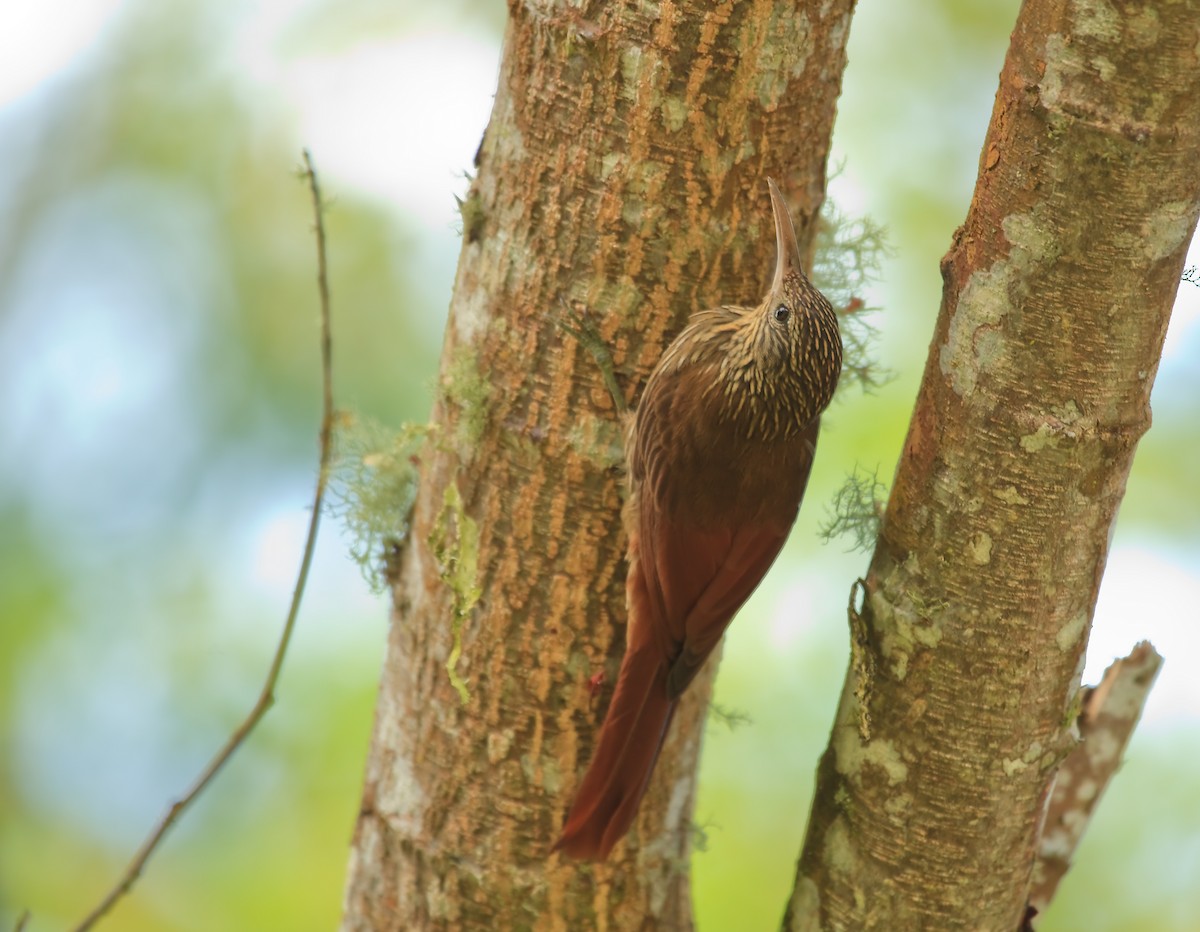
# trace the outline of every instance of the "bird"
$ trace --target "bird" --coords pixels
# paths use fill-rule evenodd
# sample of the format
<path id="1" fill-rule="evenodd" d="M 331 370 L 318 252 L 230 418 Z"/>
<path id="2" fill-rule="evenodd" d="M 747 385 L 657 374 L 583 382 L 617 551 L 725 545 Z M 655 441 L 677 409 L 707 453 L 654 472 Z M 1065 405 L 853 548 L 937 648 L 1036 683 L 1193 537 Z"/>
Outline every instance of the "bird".
<path id="1" fill-rule="evenodd" d="M 678 701 L 777 556 L 797 516 L 815 454 L 821 415 L 833 397 L 842 368 L 842 345 L 836 312 L 803 272 L 795 233 L 785 199 L 773 179 L 767 179 L 776 237 L 777 258 L 771 286 L 757 307 L 723 306 L 697 312 L 661 356 L 628 423 L 625 439 L 627 493 L 622 518 L 628 541 L 626 649 L 592 757 L 553 849 L 574 860 L 603 861 L 632 825 Z"/>

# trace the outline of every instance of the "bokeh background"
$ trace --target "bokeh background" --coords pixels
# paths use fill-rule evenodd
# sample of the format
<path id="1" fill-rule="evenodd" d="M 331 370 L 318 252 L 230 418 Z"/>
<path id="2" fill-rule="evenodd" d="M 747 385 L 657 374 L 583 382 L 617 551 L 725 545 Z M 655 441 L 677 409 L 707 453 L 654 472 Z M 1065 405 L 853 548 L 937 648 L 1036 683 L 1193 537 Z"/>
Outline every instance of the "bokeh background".
<path id="1" fill-rule="evenodd" d="M 338 404 L 394 425 L 425 419 L 459 243 L 455 203 L 490 110 L 506 6 L 499 0 L 257 0 L 45 0 L 0 5 L 0 928 L 28 907 L 36 931 L 76 922 L 104 893 L 165 807 L 183 791 L 256 697 L 295 577 L 314 474 L 319 400 L 315 275 L 308 195 L 296 176 L 302 145 L 312 148 L 328 194 Z M 832 494 L 856 464 L 892 476 L 941 294 L 938 264 L 966 207 L 1017 0 L 860 0 L 835 138 L 837 204 L 887 225 L 893 250 L 868 300 L 881 307 L 879 356 L 898 376 L 870 397 L 851 390 L 832 408 L 806 507 L 784 558 L 731 631 L 717 688 L 720 704 L 749 716 L 739 727 L 709 726 L 698 811 L 708 842 L 695 864 L 695 906 L 701 930 L 776 929 L 789 890 L 817 761 L 828 733 L 846 659 L 845 597 L 867 556 L 816 542 Z M 369 592 L 333 522 L 327 523 L 277 704 L 253 739 L 174 833 L 107 926 L 122 930 L 331 929 L 337 920 L 387 622 L 387 602 Z M 1168 660 L 1122 772 L 1109 790 L 1045 930 L 1169 931 L 1200 928 L 1200 687 L 1196 673 L 1200 579 L 1200 444 L 1193 407 L 1200 392 L 1200 289 L 1184 284 L 1154 394 L 1155 426 L 1141 444 L 1113 547 L 1089 654 L 1088 679 L 1148 636 Z"/>

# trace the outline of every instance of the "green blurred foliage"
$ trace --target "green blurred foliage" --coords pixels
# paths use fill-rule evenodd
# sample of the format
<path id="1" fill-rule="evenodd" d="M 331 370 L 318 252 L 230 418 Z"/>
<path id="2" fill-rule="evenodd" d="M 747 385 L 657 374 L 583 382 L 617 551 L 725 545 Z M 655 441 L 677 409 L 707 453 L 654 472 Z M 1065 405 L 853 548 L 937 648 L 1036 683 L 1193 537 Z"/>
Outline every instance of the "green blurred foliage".
<path id="1" fill-rule="evenodd" d="M 254 701 L 283 617 L 316 461 L 319 385 L 314 251 L 307 193 L 295 176 L 302 144 L 296 114 L 244 77 L 222 52 L 237 40 L 237 3 L 142 3 L 131 3 L 81 66 L 2 119 L 0 142 L 16 149 L 0 201 L 0 404 L 0 631 L 0 927 L 28 906 L 36 931 L 77 921 L 116 878 L 149 826 L 186 787 Z M 888 227 L 892 250 L 871 303 L 882 305 L 880 362 L 899 376 L 870 396 L 844 392 L 828 416 L 810 492 L 785 560 L 757 594 L 728 639 L 716 698 L 750 721 L 708 728 L 697 817 L 709 846 L 695 861 L 695 909 L 702 930 L 775 929 L 787 900 L 818 759 L 834 713 L 846 657 L 844 603 L 867 558 L 816 542 L 827 506 L 855 464 L 891 480 L 941 294 L 938 262 L 966 208 L 1016 2 L 862 0 L 855 17 L 835 144 L 868 214 Z M 174 833 L 107 926 L 123 930 L 324 929 L 336 924 L 382 652 L 388 606 L 369 597 L 336 527 L 327 522 L 292 657 L 262 728 Z M 426 418 L 453 266 L 452 244 L 429 263 L 427 224 L 326 174 L 338 403 L 390 426 Z M 1187 898 L 1200 868 L 1200 822 L 1194 805 L 1195 725 L 1139 736 L 1044 930 L 1191 930 L 1200 906 Z M 282 60 L 352 57 L 364 44 L 431 28 L 500 36 L 504 4 L 472 0 L 436 5 L 328 1 L 297 4 L 271 49 Z M 1156 426 L 1142 444 L 1121 527 L 1197 551 L 1200 497 L 1179 495 L 1200 471 L 1200 451 L 1186 400 L 1197 386 L 1182 375 L 1156 393 Z M 453 224 L 452 178 L 447 176 L 446 225 Z M 435 129 L 412 126 L 412 147 Z"/>

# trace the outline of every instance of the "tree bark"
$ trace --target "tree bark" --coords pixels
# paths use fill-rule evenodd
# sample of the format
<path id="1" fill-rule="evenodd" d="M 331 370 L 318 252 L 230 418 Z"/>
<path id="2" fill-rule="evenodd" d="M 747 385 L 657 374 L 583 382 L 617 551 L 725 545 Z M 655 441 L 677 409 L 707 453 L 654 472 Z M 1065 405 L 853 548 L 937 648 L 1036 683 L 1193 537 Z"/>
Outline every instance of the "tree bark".
<path id="1" fill-rule="evenodd" d="M 1149 397 L 1173 300 L 1200 202 L 1200 2 L 1030 0 L 1023 4 L 1001 79 L 969 215 L 943 262 L 944 296 L 916 406 L 861 601 L 851 604 L 854 651 L 831 741 L 819 769 L 817 794 L 785 924 L 789 929 L 1016 930 L 1022 919 L 1045 805 L 1059 764 L 1073 746 L 1084 652 L 1112 529 L 1138 439 L 1150 425 Z"/>
<path id="2" fill-rule="evenodd" d="M 555 325 L 567 305 L 585 309 L 612 352 L 626 400 L 632 400 L 668 340 L 693 311 L 720 303 L 758 301 L 775 256 L 766 175 L 790 192 L 802 248 L 811 248 L 853 0 L 791 3 L 569 3 L 511 2 L 498 93 L 463 211 L 463 245 L 445 339 L 432 435 L 421 456 L 420 486 L 408 545 L 398 559 L 395 604 L 345 902 L 344 929 L 688 928 L 692 923 L 687 868 L 697 757 L 712 675 L 702 675 L 681 705 L 635 829 L 606 865 L 591 867 L 547 857 L 608 702 L 624 643 L 624 541 L 621 536 L 620 435 L 615 408 L 590 354 Z"/>

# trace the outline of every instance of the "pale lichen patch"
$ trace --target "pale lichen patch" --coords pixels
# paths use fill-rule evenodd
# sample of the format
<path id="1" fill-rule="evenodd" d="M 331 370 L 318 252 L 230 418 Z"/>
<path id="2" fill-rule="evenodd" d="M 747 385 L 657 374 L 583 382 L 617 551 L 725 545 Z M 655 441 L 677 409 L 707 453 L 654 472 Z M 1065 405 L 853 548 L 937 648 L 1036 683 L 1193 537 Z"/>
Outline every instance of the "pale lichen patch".
<path id="1" fill-rule="evenodd" d="M 1052 228 L 1036 210 L 1026 213 L 1013 214 L 1004 218 L 1001 225 L 1006 238 L 1013 248 L 1009 258 L 1010 263 L 1019 269 L 1029 268 L 1033 264 L 1049 262 L 1057 258 L 1062 250 L 1057 239 L 1053 234 Z"/>
<path id="2" fill-rule="evenodd" d="M 985 565 L 990 562 L 992 553 L 993 541 L 990 535 L 985 532 L 979 532 L 972 537 L 969 547 L 969 556 L 976 565 Z"/>
<path id="3" fill-rule="evenodd" d="M 375 808 L 398 831 L 414 837 L 419 834 L 428 800 L 418 779 L 411 755 L 407 751 L 401 740 L 391 745 L 394 749 L 387 757 L 389 779 L 375 781 Z M 399 724 L 388 729 L 399 732 Z"/>
<path id="4" fill-rule="evenodd" d="M 774 111 L 786 94 L 790 82 L 803 74 L 812 49 L 810 21 L 804 11 L 797 12 L 794 4 L 782 0 L 774 5 L 764 30 L 772 37 L 763 42 L 758 36 L 752 37 L 759 51 L 756 69 L 758 76 L 757 98 L 766 112 Z M 788 34 L 787 41 L 780 41 L 775 37 L 785 30 Z"/>
<path id="5" fill-rule="evenodd" d="M 858 730 L 852 727 L 839 727 L 834 743 L 838 770 L 854 783 L 860 782 L 864 768 L 869 765 L 883 771 L 887 778 L 889 786 L 895 786 L 907 779 L 909 769 L 891 740 L 863 741 Z"/>
<path id="6" fill-rule="evenodd" d="M 794 886 L 788 910 L 790 921 L 789 932 L 820 932 L 820 895 L 818 886 L 810 877 L 803 875 L 798 877 Z"/>
<path id="7" fill-rule="evenodd" d="M 1043 59 L 1045 63 L 1045 68 L 1039 88 L 1042 103 L 1052 114 L 1062 110 L 1066 102 L 1068 87 L 1076 77 L 1086 72 L 1087 68 L 1082 54 L 1068 42 L 1064 36 L 1054 32 L 1047 37 Z"/>
<path id="8" fill-rule="evenodd" d="M 1088 617 L 1086 612 L 1080 611 L 1074 615 L 1061 626 L 1056 635 L 1056 642 L 1060 650 L 1065 652 L 1072 649 L 1078 642 L 1083 635 L 1086 629 Z"/>
<path id="9" fill-rule="evenodd" d="M 1077 424 L 1082 420 L 1083 414 L 1077 402 L 1073 399 L 1069 399 L 1061 406 L 1051 405 L 1050 408 L 1051 413 L 1063 424 L 1068 426 Z"/>
<path id="10" fill-rule="evenodd" d="M 641 47 L 634 45 L 629 45 L 622 50 L 620 54 L 619 66 L 621 82 L 620 89 L 620 95 L 629 100 L 636 101 L 638 97 L 642 66 L 643 51 Z"/>
<path id="11" fill-rule="evenodd" d="M 601 180 L 607 180 L 612 174 L 616 170 L 623 167 L 626 163 L 626 158 L 624 154 L 617 152 L 607 152 L 601 156 L 600 163 L 600 170 L 599 175 Z"/>
<path id="12" fill-rule="evenodd" d="M 685 125 L 689 112 L 688 106 L 684 100 L 674 96 L 667 96 L 663 101 L 660 108 L 665 128 L 671 132 L 678 132 Z"/>
<path id="13" fill-rule="evenodd" d="M 487 328 L 491 312 L 488 292 L 484 289 L 468 289 L 458 288 L 451 315 L 457 341 L 462 346 L 473 346 L 481 339 Z M 479 198 L 472 195 L 473 199 L 478 202 Z"/>
<path id="14" fill-rule="evenodd" d="M 1015 486 L 1009 485 L 1002 488 L 993 490 L 992 495 L 1001 501 L 1011 505 L 1029 505 L 1029 499 L 1024 496 L 1017 490 Z"/>
<path id="15" fill-rule="evenodd" d="M 1030 453 L 1038 452 L 1047 447 L 1056 448 L 1061 436 L 1048 424 L 1042 423 L 1034 433 L 1025 435 L 1020 438 L 1020 445 L 1023 450 Z"/>
<path id="16" fill-rule="evenodd" d="M 844 817 L 838 815 L 829 826 L 825 834 L 823 849 L 823 860 L 831 872 L 852 879 L 858 875 L 860 858 L 851 839 Z"/>
<path id="17" fill-rule="evenodd" d="M 889 575 L 882 586 L 870 593 L 871 609 L 878 635 L 879 655 L 888 661 L 893 676 L 901 680 L 906 677 L 911 656 L 918 647 L 935 648 L 942 640 L 942 629 L 937 614 L 941 611 L 942 605 L 931 605 L 914 597 L 919 587 L 907 585 L 915 568 L 915 561 L 907 561 L 903 570 L 898 569 Z"/>
<path id="18" fill-rule="evenodd" d="M 1002 260 L 989 269 L 976 271 L 970 277 L 959 298 L 957 307 L 950 321 L 946 342 L 939 350 L 939 362 L 942 373 L 949 380 L 954 391 L 964 398 L 974 395 L 980 372 L 998 362 L 1003 352 L 1003 345 L 994 341 L 980 342 L 978 338 L 984 328 L 998 324 L 1010 308 L 1008 289 L 1010 276 L 1007 262 Z"/>
<path id="19" fill-rule="evenodd" d="M 1011 246 L 1008 256 L 996 262 L 988 269 L 974 271 L 960 294 L 957 307 L 950 323 L 946 342 L 939 351 L 940 371 L 950 380 L 953 390 L 963 397 L 981 403 L 984 399 L 974 393 L 980 373 L 1003 362 L 1007 355 L 1007 341 L 1002 329 L 1003 320 L 1013 304 L 1012 289 L 1015 280 L 1031 267 L 1053 262 L 1061 252 L 1061 245 L 1053 233 L 1053 226 L 1036 210 L 1008 215 L 1002 222 L 1002 229 Z"/>
<path id="20" fill-rule="evenodd" d="M 1157 43 L 1161 35 L 1161 22 L 1157 10 L 1150 6 L 1146 6 L 1127 14 L 1125 25 L 1125 38 L 1129 44 L 1139 48 L 1146 48 Z"/>
<path id="21" fill-rule="evenodd" d="M 901 817 L 907 814 L 911 810 L 913 802 L 913 798 L 911 794 L 905 793 L 890 795 L 884 803 L 884 810 L 893 817 Z"/>
<path id="22" fill-rule="evenodd" d="M 1103 81 L 1110 81 L 1116 74 L 1116 66 L 1111 60 L 1104 56 L 1094 56 L 1091 60 L 1092 67 L 1093 66 Z"/>
<path id="23" fill-rule="evenodd" d="M 514 737 L 513 729 L 505 729 L 501 731 L 491 731 L 487 737 L 487 756 L 490 763 L 497 764 L 506 757 L 511 747 Z"/>
<path id="24" fill-rule="evenodd" d="M 1122 740 L 1114 731 L 1102 729 L 1096 729 L 1089 735 L 1087 747 L 1089 757 L 1092 761 L 1100 763 L 1110 763 L 1118 760 L 1123 748 Z"/>
<path id="25" fill-rule="evenodd" d="M 1117 40 L 1121 34 L 1121 20 L 1119 12 L 1108 0 L 1071 0 L 1070 6 L 1075 15 L 1075 31 L 1080 35 L 1110 42 Z"/>
<path id="26" fill-rule="evenodd" d="M 1191 232 L 1192 221 L 1196 214 L 1196 205 L 1186 201 L 1174 201 L 1164 204 L 1153 212 L 1143 223 L 1141 241 L 1144 254 L 1153 261 L 1159 261 L 1173 254 L 1183 246 Z"/>

